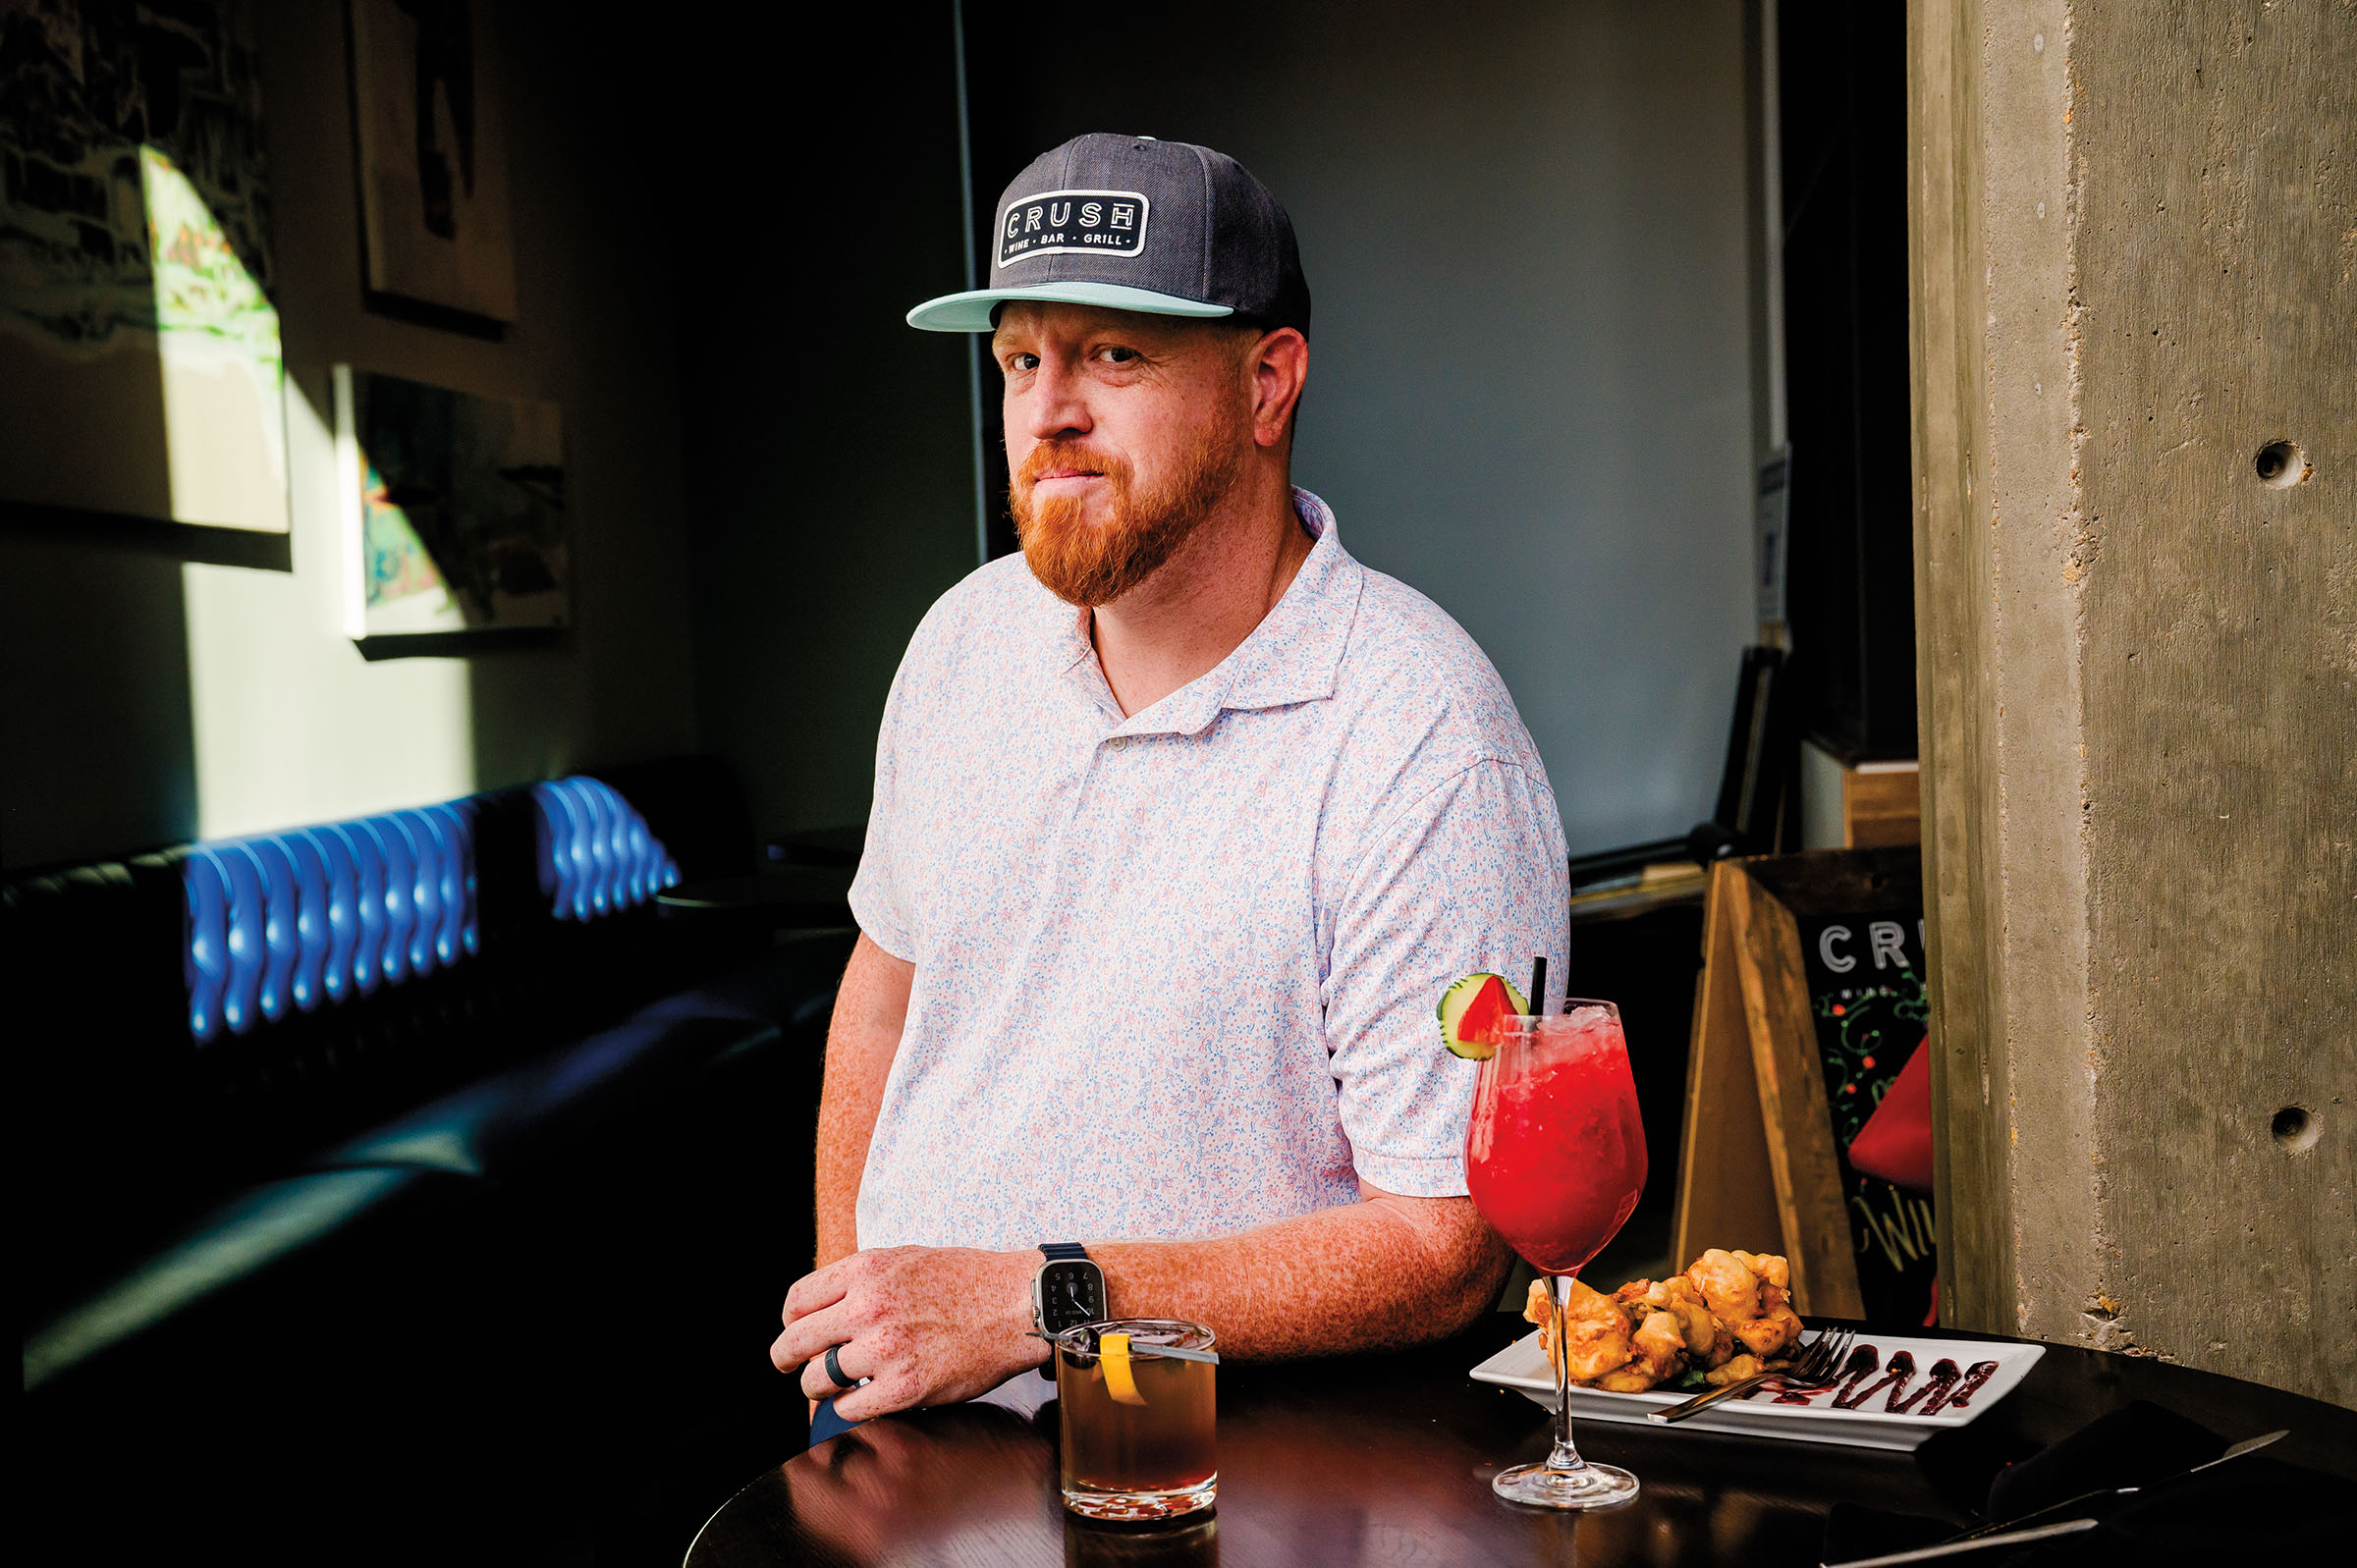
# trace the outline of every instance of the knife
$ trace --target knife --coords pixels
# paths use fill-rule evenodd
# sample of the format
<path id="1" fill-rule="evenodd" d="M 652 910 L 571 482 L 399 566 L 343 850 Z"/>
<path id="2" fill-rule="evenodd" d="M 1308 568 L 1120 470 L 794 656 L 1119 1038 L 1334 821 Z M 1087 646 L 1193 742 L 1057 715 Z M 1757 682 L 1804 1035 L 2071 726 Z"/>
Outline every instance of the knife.
<path id="1" fill-rule="evenodd" d="M 2095 1527 L 2100 1522 L 2092 1517 L 2068 1520 L 2057 1524 L 2025 1528 L 2041 1518 L 2095 1502 L 2135 1494 L 2143 1488 L 2136 1486 L 2094 1490 L 2052 1504 L 2012 1520 L 1987 1525 L 1926 1547 L 1905 1552 L 1836 1564 L 1821 1564 L 1821 1568 L 1887 1568 L 1978 1550 L 1987 1546 L 2017 1544 L 2076 1533 Z M 2290 1433 L 2283 1429 L 2240 1441 L 2214 1459 L 2149 1485 L 2157 1486 L 2171 1482 L 2269 1446 Z"/>
<path id="2" fill-rule="evenodd" d="M 1952 1538 L 1946 1544 L 1971 1541 L 1999 1531 L 2015 1529 L 2064 1511 L 2078 1509 L 2095 1502 L 2135 1494 L 2144 1487 L 2131 1486 L 2112 1488 L 2099 1488 L 2046 1506 L 2010 1520 L 1990 1524 Z M 2147 1487 L 2165 1485 L 2266 1447 L 2288 1435 L 2288 1430 L 2279 1430 L 2235 1443 L 2215 1459 L 2146 1485 Z"/>
<path id="3" fill-rule="evenodd" d="M 1890 1568 L 1974 1552 L 1987 1548 L 2025 1543 L 2076 1534 L 2097 1528 L 2099 1520 L 2088 1517 L 2028 1529 L 2008 1529 L 1999 1534 L 1979 1534 L 1906 1551 L 1836 1564 L 1821 1564 L 1819 1568 Z"/>

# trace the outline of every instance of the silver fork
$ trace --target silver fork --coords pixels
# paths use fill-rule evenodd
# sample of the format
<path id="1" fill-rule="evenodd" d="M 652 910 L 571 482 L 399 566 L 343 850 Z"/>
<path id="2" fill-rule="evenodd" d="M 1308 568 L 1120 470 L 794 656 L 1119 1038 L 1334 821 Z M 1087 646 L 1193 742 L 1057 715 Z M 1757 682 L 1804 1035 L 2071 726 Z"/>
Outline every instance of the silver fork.
<path id="1" fill-rule="evenodd" d="M 1774 1380 L 1794 1391 L 1815 1391 L 1836 1382 L 1856 1332 L 1851 1329 L 1822 1330 L 1790 1368 L 1782 1371 L 1760 1373 L 1711 1390 L 1682 1403 L 1649 1413 L 1649 1421 L 1666 1424 L 1676 1423 L 1724 1400 L 1737 1396 Z"/>

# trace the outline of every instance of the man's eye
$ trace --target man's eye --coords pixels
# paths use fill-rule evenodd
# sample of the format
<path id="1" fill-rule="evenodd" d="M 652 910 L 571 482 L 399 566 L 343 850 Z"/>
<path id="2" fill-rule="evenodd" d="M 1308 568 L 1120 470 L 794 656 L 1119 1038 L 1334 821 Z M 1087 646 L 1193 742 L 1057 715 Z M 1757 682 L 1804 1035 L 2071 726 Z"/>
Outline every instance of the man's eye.
<path id="1" fill-rule="evenodd" d="M 1132 349 L 1121 346 L 1109 346 L 1100 351 L 1100 356 L 1110 362 L 1118 364 L 1129 363 L 1140 357 L 1137 351 Z"/>
<path id="2" fill-rule="evenodd" d="M 1011 371 L 1028 371 L 1036 369 L 1040 362 L 1036 354 L 1018 351 L 1010 356 L 1006 367 Z"/>

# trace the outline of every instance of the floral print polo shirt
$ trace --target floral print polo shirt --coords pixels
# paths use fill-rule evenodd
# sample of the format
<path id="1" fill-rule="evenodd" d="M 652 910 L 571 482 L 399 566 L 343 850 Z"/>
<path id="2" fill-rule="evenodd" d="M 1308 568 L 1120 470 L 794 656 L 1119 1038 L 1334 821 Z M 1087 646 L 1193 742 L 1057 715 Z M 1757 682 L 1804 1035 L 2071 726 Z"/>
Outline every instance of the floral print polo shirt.
<path id="1" fill-rule="evenodd" d="M 1315 544 L 1277 607 L 1220 666 L 1126 718 L 1110 692 L 1081 613 L 1041 588 L 1018 555 L 986 565 L 938 601 L 916 630 L 891 690 L 879 737 L 872 812 L 850 904 L 868 938 L 915 967 L 910 1004 L 866 1159 L 857 1207 L 858 1244 L 1021 1248 L 1043 1240 L 1212 1237 L 1359 1199 L 1359 1182 L 1414 1198 L 1464 1195 L 1463 1146 L 1476 1067 L 1443 1049 L 1434 1007 L 1451 980 L 1482 969 L 1523 978 L 1540 952 L 1561 975 L 1568 903 L 1564 838 L 1543 765 L 1501 678 L 1475 643 L 1432 601 L 1348 556 L 1325 503 L 1296 489 L 1296 513 Z"/>

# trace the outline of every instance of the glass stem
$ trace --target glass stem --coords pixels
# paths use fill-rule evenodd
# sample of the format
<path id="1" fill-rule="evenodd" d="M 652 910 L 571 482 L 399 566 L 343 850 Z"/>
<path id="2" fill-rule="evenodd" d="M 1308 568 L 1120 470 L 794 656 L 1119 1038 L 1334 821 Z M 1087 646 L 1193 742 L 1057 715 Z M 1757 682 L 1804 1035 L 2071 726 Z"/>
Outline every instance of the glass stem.
<path id="1" fill-rule="evenodd" d="M 1577 1471 L 1586 1468 L 1573 1443 L 1568 1401 L 1568 1339 L 1567 1307 L 1570 1289 L 1575 1273 L 1552 1276 L 1549 1283 L 1557 1345 L 1561 1354 L 1553 1359 L 1558 1399 L 1552 1449 L 1546 1464 L 1548 1471 Z"/>

